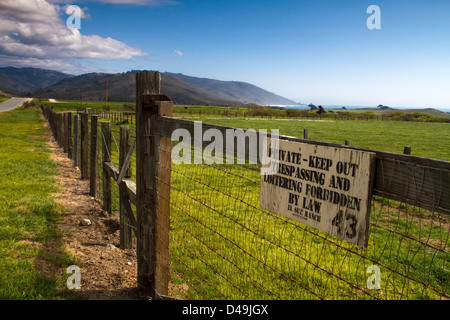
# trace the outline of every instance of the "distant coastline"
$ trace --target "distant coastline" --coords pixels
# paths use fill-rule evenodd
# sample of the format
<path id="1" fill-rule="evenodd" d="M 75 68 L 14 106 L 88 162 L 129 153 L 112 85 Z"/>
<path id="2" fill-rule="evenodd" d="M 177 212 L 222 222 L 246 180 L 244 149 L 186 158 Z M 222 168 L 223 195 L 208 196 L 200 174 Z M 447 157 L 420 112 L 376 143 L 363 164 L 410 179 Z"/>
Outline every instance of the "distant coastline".
<path id="1" fill-rule="evenodd" d="M 325 110 L 365 110 L 369 111 L 374 110 L 380 110 L 376 107 L 364 106 L 359 106 L 337 105 L 322 105 Z M 417 112 L 421 112 L 426 109 L 431 110 L 435 110 L 446 113 L 450 113 L 450 108 L 448 109 L 440 108 L 440 109 L 428 107 L 426 108 L 422 108 L 400 107 L 393 107 L 386 110 L 399 111 L 409 111 L 417 109 Z M 310 109 L 308 105 L 270 105 L 266 107 L 275 107 L 280 108 L 291 109 L 308 110 Z"/>

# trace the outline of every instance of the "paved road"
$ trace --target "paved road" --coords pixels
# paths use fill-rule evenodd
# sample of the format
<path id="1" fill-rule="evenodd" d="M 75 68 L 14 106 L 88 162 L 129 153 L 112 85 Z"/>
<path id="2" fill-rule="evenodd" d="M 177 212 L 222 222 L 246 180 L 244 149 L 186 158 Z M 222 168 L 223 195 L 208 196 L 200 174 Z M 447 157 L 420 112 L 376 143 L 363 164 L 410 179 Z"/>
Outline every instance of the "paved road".
<path id="1" fill-rule="evenodd" d="M 9 111 L 19 107 L 29 98 L 19 98 L 15 97 L 0 103 L 0 112 Z"/>

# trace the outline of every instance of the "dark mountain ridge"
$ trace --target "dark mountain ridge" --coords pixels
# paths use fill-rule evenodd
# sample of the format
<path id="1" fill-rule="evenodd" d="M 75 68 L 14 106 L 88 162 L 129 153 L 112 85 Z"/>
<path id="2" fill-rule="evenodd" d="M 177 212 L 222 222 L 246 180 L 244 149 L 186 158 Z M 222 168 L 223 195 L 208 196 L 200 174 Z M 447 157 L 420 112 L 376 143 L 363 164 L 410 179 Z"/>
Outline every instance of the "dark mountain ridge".
<path id="1" fill-rule="evenodd" d="M 6 92 L 34 97 L 73 100 L 93 100 L 104 101 L 108 93 L 108 101 L 119 101 L 130 102 L 135 101 L 135 75 L 138 71 L 134 70 L 129 72 L 113 74 L 103 73 L 89 73 L 75 76 L 49 70 L 30 68 L 0 68 L 0 89 Z M 178 73 L 172 73 L 164 72 L 162 76 L 163 93 L 172 99 L 175 104 L 204 105 L 231 105 L 253 103 L 264 105 L 272 105 L 295 104 L 295 102 L 248 83 L 236 81 L 225 81 L 188 76 Z"/>
<path id="2" fill-rule="evenodd" d="M 28 67 L 24 68 L 6 67 L 2 67 L 0 70 L 0 90 L 13 94 L 18 95 L 52 85 L 62 80 L 74 76 L 72 75 L 57 71 Z"/>
<path id="3" fill-rule="evenodd" d="M 199 87 L 204 88 L 219 95 L 225 99 L 247 103 L 251 103 L 251 102 L 262 105 L 291 105 L 296 104 L 296 102 L 267 91 L 249 83 L 237 81 L 224 81 L 205 78 L 201 78 L 189 76 L 178 73 L 166 73 L 162 76 L 169 76 L 177 78 L 183 81 Z"/>

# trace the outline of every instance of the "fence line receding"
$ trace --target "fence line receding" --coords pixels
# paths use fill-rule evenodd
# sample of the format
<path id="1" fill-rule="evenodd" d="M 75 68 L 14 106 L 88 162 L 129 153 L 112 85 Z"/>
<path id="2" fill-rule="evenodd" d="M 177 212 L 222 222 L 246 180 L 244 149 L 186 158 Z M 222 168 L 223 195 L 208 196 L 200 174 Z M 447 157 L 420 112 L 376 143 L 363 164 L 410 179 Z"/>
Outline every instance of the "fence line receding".
<path id="1" fill-rule="evenodd" d="M 159 72 L 139 72 L 137 76 L 137 96 L 135 125 L 127 121 L 111 124 L 108 111 L 97 114 L 58 114 L 48 107 L 43 107 L 43 114 L 49 122 L 55 139 L 81 170 L 84 179 L 90 179 L 91 193 L 101 200 L 107 213 L 120 215 L 121 248 L 136 248 L 138 259 L 138 287 L 156 298 L 199 299 L 448 299 L 450 295 L 450 255 L 448 246 L 450 222 L 450 162 L 371 150 L 376 156 L 370 219 L 368 247 L 362 248 L 260 207 L 260 165 L 249 163 L 219 164 L 204 161 L 200 164 L 176 164 L 171 161 L 171 151 L 176 142 L 170 140 L 174 129 L 184 129 L 194 134 L 194 121 L 172 118 L 172 101 L 162 94 Z M 281 139 L 313 144 L 365 150 L 360 148 L 280 135 Z M 202 133 L 211 128 L 224 132 L 230 128 L 203 123 Z M 192 154 L 203 151 L 205 146 L 192 146 Z"/>

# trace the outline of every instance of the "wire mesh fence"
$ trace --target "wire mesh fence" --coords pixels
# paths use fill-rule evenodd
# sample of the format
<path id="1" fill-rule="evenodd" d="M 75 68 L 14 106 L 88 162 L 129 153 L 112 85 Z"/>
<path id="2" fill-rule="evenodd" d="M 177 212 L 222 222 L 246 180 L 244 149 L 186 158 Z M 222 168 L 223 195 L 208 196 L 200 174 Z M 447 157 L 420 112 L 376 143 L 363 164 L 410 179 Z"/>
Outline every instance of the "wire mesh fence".
<path id="1" fill-rule="evenodd" d="M 295 221 L 263 209 L 259 205 L 260 170 L 257 166 L 229 165 L 202 164 L 172 165 L 171 198 L 170 254 L 172 279 L 172 294 L 181 298 L 196 299 L 430 299 L 449 298 L 450 258 L 448 248 L 449 222 L 447 215 L 376 196 L 372 200 L 369 244 L 367 248 L 361 248 Z"/>

